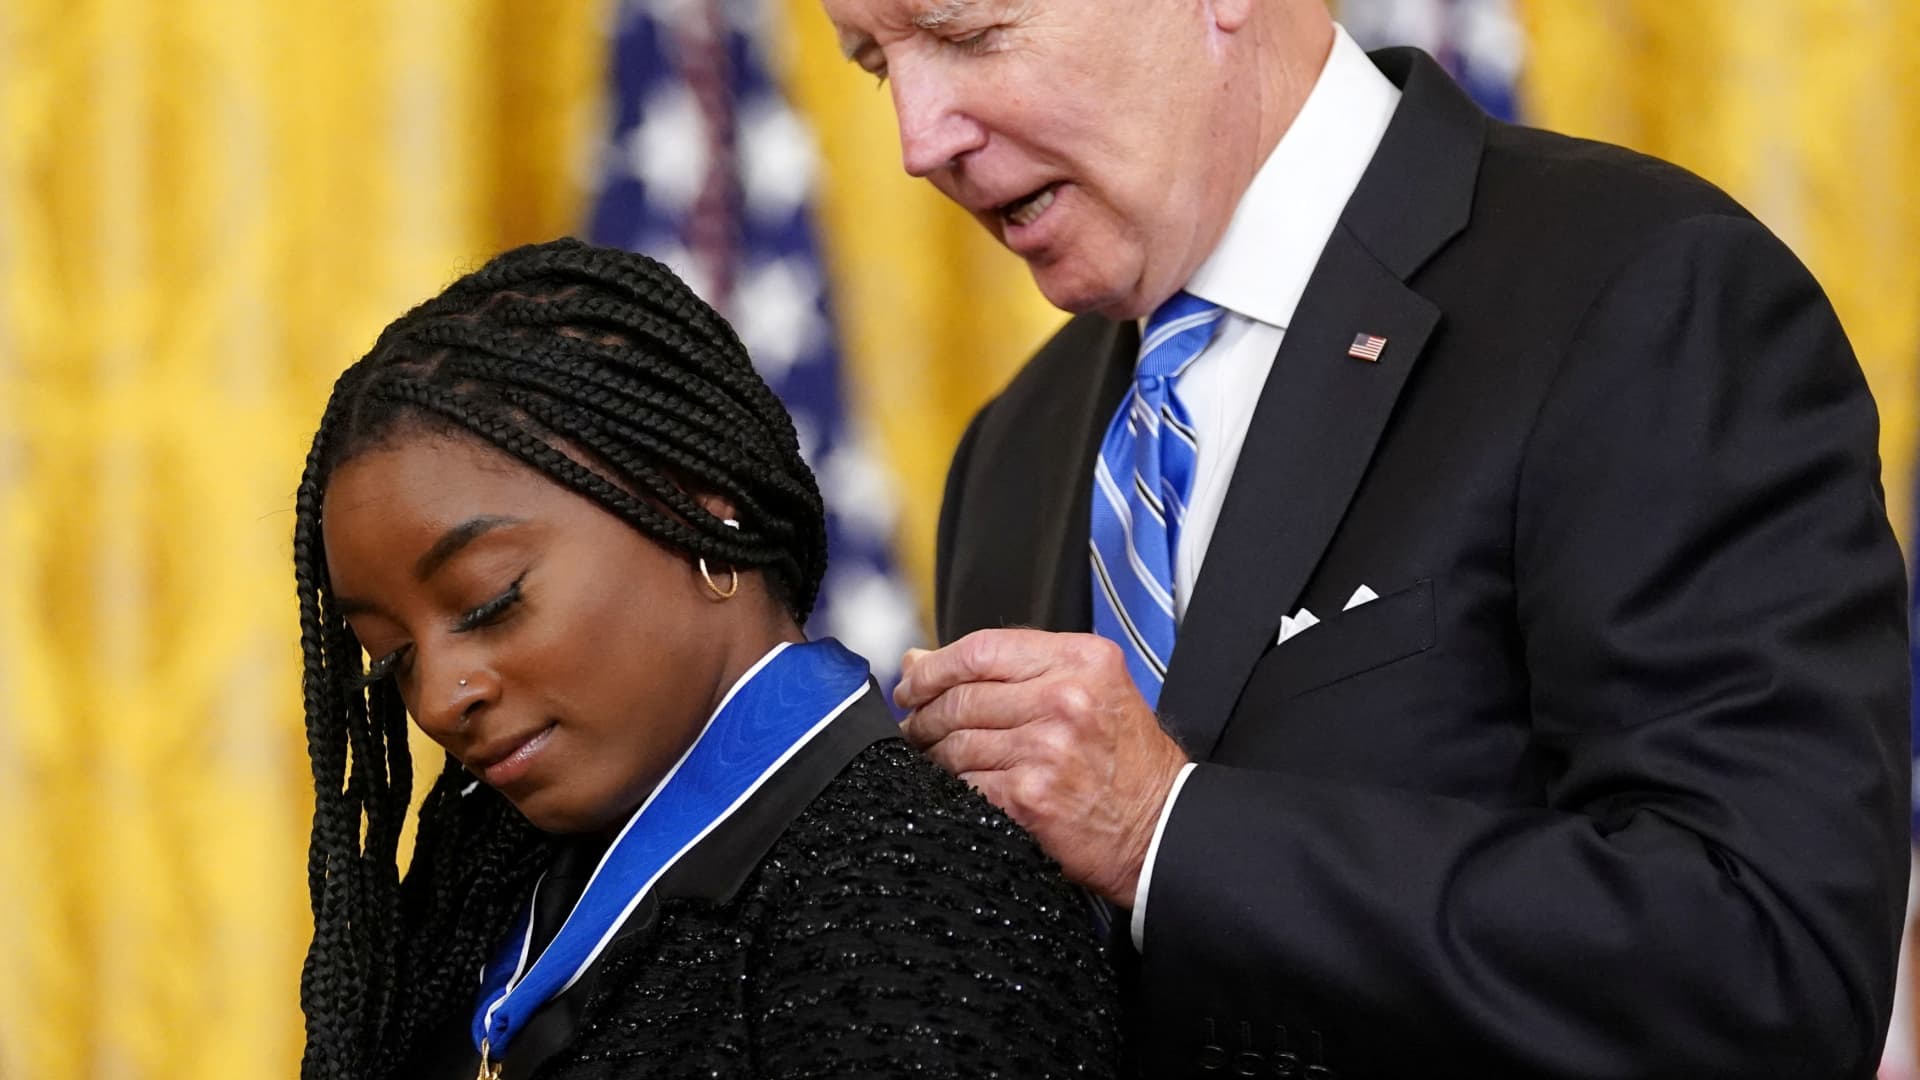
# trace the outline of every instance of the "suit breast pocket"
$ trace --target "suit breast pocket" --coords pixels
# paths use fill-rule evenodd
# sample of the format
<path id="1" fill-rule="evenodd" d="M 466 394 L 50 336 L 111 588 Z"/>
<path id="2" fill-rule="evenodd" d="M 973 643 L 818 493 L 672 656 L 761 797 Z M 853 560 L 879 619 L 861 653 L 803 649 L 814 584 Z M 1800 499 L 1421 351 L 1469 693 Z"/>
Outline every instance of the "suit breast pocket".
<path id="1" fill-rule="evenodd" d="M 1270 700 L 1292 697 L 1375 669 L 1432 648 L 1435 638 L 1432 579 L 1420 579 L 1411 585 L 1331 617 L 1269 649 L 1255 667 L 1245 691 L 1246 698 Z"/>

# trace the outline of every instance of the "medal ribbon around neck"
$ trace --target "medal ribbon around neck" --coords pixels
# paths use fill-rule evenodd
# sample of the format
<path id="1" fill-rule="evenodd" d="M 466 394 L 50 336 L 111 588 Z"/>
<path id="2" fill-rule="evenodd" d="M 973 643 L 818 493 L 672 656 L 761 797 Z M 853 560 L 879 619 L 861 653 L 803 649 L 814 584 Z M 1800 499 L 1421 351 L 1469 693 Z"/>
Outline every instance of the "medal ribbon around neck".
<path id="1" fill-rule="evenodd" d="M 671 866 L 742 805 L 800 749 L 869 690 L 867 662 L 835 641 L 825 639 L 800 645 L 778 644 L 736 683 L 696 740 L 630 819 L 604 855 L 553 941 L 529 964 L 533 907 L 530 901 L 482 976 L 481 989 L 471 1035 L 485 1067 L 500 1060 L 513 1038 L 545 1003 L 570 987 L 593 964 L 643 898 Z"/>

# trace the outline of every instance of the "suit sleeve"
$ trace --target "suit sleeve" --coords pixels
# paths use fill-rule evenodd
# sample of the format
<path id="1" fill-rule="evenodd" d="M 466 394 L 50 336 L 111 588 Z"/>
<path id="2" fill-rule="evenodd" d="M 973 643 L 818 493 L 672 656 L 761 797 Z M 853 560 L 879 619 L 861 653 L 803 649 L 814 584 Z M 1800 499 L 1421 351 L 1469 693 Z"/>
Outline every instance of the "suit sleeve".
<path id="1" fill-rule="evenodd" d="M 1370 1073 L 1383 1061 L 1425 1060 L 1428 1075 L 1872 1077 L 1887 1026 L 1905 886 L 1908 683 L 1903 575 L 1880 490 L 1874 406 L 1830 305 L 1790 253 L 1754 222 L 1715 216 L 1669 225 L 1608 281 L 1567 346 L 1520 465 L 1513 553 L 1517 630 L 1530 688 L 1533 752 L 1552 765 L 1547 805 L 1517 811 L 1413 792 L 1202 764 L 1173 808 L 1156 866 L 1143 946 L 1148 1005 L 1200 1059 L 1247 1035 L 1248 1001 L 1274 1001 L 1308 1026 L 1282 1036 Z"/>

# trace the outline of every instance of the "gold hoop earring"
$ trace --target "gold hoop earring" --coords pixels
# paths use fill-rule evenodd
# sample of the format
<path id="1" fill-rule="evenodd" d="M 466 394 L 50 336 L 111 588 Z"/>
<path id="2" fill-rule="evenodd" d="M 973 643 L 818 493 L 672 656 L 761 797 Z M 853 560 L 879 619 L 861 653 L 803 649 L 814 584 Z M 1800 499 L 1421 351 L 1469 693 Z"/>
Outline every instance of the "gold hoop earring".
<path id="1" fill-rule="evenodd" d="M 720 600 L 730 599 L 736 594 L 738 587 L 738 579 L 737 568 L 730 568 L 730 585 L 728 589 L 723 591 L 718 588 L 709 572 L 705 559 L 702 557 L 698 559 L 698 567 L 707 587 Z"/>

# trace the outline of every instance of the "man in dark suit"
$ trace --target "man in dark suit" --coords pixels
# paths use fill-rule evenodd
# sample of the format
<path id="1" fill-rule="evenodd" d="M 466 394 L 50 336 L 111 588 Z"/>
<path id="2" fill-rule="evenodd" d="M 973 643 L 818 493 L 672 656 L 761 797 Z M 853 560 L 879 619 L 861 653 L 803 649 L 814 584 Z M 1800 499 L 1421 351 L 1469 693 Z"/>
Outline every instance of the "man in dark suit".
<path id="1" fill-rule="evenodd" d="M 1048 299 L 1077 315 L 973 422 L 956 454 L 943 510 L 938 567 L 940 650 L 910 656 L 899 692 L 910 738 L 1030 828 L 1068 873 L 1118 910 L 1134 991 L 1136 1048 L 1146 1075 L 1869 1077 L 1885 1033 L 1903 902 L 1907 769 L 1904 579 L 1879 488 L 1875 408 L 1821 290 L 1779 241 L 1712 186 L 1650 158 L 1490 121 L 1421 53 L 1361 54 L 1315 0 L 825 0 L 851 58 L 891 81 L 907 168 L 964 205 L 1028 263 Z"/>

